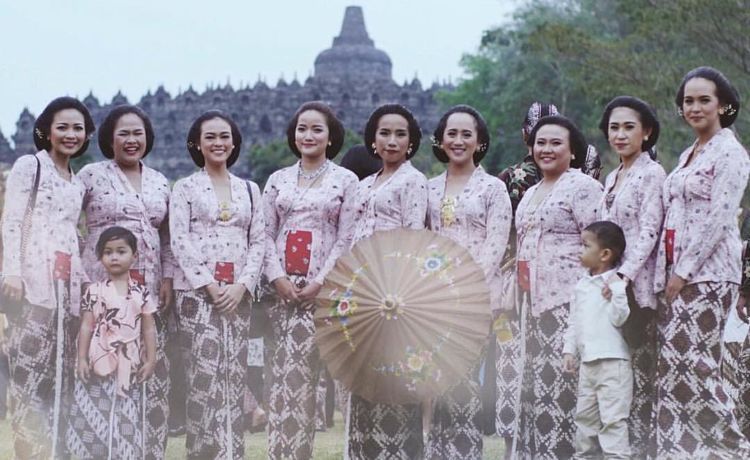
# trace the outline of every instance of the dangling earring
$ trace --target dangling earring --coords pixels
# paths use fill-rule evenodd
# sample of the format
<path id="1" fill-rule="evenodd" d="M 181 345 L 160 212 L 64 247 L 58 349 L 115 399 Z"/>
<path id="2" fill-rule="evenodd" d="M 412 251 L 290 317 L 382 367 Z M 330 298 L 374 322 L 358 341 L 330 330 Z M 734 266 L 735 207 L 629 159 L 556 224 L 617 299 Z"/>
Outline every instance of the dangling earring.
<path id="1" fill-rule="evenodd" d="M 371 145 L 371 147 L 373 151 L 373 154 L 374 152 L 377 156 L 378 153 L 376 148 L 376 144 L 373 142 Z"/>
<path id="2" fill-rule="evenodd" d="M 332 146 L 332 142 L 330 141 L 329 140 L 327 144 L 329 147 Z"/>
<path id="3" fill-rule="evenodd" d="M 684 117 L 684 113 L 682 108 L 681 107 L 677 109 L 677 112 L 680 117 Z"/>
<path id="4" fill-rule="evenodd" d="M 571 160 L 575 160 L 575 158 L 576 158 L 574 154 L 572 155 L 571 156 Z"/>
<path id="5" fill-rule="evenodd" d="M 648 141 L 649 137 L 647 134 L 645 137 L 644 135 L 644 141 Z"/>
<path id="6" fill-rule="evenodd" d="M 409 146 L 407 150 L 407 156 L 410 156 L 412 152 L 413 148 L 412 150 L 412 144 L 409 144 Z"/>

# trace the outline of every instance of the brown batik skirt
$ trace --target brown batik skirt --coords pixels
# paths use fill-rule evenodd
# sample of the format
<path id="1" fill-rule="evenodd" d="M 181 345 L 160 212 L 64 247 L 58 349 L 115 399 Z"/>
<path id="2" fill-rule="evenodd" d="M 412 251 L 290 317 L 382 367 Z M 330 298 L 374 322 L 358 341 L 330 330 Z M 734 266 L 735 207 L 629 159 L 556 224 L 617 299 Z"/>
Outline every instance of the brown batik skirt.
<path id="1" fill-rule="evenodd" d="M 205 458 L 242 459 L 244 455 L 243 401 L 245 390 L 245 376 L 247 368 L 247 340 L 250 322 L 250 305 L 242 303 L 232 314 L 218 314 L 202 291 L 176 291 L 177 314 L 179 319 L 179 333 L 181 344 L 188 353 L 187 374 L 186 442 L 189 458 L 201 459 Z"/>
<path id="2" fill-rule="evenodd" d="M 741 433 L 735 417 L 733 402 L 727 393 L 721 373 L 722 353 L 722 336 L 729 308 L 736 302 L 738 293 L 736 284 L 720 282 L 703 282 L 685 286 L 670 306 L 660 305 L 658 317 L 658 337 L 660 352 L 657 362 L 656 395 L 655 405 L 656 419 L 656 454 L 658 458 L 748 458 L 750 454 L 750 444 Z"/>
<path id="3" fill-rule="evenodd" d="M 315 328 L 312 310 L 300 308 L 297 304 L 284 304 L 279 302 L 272 309 L 270 314 L 275 330 L 275 347 L 271 360 L 272 381 L 269 398 L 268 433 L 269 457 L 276 459 L 311 459 L 316 426 L 316 412 L 323 401 L 318 398 L 321 363 L 318 350 L 315 344 Z"/>

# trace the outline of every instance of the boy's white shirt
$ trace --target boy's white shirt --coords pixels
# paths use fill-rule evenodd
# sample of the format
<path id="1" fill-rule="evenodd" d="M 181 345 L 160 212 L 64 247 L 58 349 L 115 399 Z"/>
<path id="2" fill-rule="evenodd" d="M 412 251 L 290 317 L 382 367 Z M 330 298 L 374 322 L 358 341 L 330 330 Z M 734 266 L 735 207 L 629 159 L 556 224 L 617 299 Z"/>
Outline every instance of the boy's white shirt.
<path id="1" fill-rule="evenodd" d="M 574 299 L 571 306 L 567 329 L 564 338 L 563 354 L 580 355 L 581 362 L 588 362 L 600 359 L 630 359 L 630 350 L 622 335 L 621 328 L 630 313 L 625 289 L 627 284 L 615 274 L 615 268 L 606 272 L 596 275 L 584 275 L 575 286 L 574 293 Z M 606 283 L 612 292 L 611 300 L 607 301 L 601 293 Z"/>

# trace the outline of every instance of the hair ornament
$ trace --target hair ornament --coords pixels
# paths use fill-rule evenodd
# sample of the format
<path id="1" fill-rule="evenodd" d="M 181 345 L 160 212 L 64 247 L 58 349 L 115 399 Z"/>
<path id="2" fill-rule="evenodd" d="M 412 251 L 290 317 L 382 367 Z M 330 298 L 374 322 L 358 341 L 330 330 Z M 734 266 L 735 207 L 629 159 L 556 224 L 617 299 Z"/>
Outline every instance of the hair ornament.
<path id="1" fill-rule="evenodd" d="M 725 115 L 730 117 L 734 115 L 737 111 L 732 105 L 733 104 L 728 104 L 722 107 L 723 113 Z"/>

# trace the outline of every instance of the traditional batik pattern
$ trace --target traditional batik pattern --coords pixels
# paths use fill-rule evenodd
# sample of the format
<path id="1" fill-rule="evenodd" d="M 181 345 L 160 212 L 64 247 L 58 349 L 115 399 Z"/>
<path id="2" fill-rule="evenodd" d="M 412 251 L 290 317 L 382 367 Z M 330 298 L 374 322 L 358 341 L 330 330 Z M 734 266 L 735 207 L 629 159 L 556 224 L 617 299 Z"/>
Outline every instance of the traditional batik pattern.
<path id="1" fill-rule="evenodd" d="M 321 364 L 318 351 L 313 339 L 315 333 L 312 310 L 303 309 L 296 305 L 288 306 L 280 302 L 273 308 L 276 310 L 272 316 L 279 327 L 276 346 L 271 360 L 273 380 L 270 392 L 268 424 L 269 442 L 269 457 L 276 459 L 311 459 L 316 425 L 316 416 Z"/>
<path id="2" fill-rule="evenodd" d="M 26 303 L 21 306 L 21 315 L 12 322 L 9 343 L 9 352 L 10 376 L 9 395 L 13 409 L 11 422 L 14 433 L 14 447 L 17 458 L 52 458 L 52 438 L 54 418 L 54 401 L 56 385 L 60 385 L 62 399 L 57 423 L 58 431 L 57 453 L 62 454 L 65 446 L 64 437 L 68 418 L 69 398 L 75 359 L 74 334 L 64 332 L 76 329 L 75 321 L 66 314 L 64 318 L 63 332 L 63 346 L 62 382 L 56 382 L 56 363 L 58 328 L 56 311 Z"/>
<path id="3" fill-rule="evenodd" d="M 515 437 L 517 422 L 517 417 L 520 407 L 521 382 L 523 371 L 522 364 L 522 338 L 519 319 L 512 319 L 507 322 L 512 337 L 508 340 L 497 340 L 496 377 L 497 384 L 496 421 L 496 432 L 500 437 L 508 439 Z"/>
<path id="4" fill-rule="evenodd" d="M 481 459 L 483 451 L 483 437 L 478 425 L 482 406 L 479 393 L 480 387 L 477 379 L 472 376 L 454 387 L 434 402 L 432 419 L 428 439 L 425 458 L 438 460 L 449 459 Z M 474 369 L 472 374 L 476 376 L 478 369 Z"/>
<path id="5" fill-rule="evenodd" d="M 631 349 L 631 359 L 633 370 L 633 398 L 629 421 L 630 442 L 633 458 L 638 459 L 653 458 L 655 452 L 654 439 L 654 414 L 653 410 L 655 393 L 654 386 L 654 381 L 656 374 L 657 349 L 656 344 L 656 323 L 652 321 L 647 324 L 643 343 L 639 348 Z"/>
<path id="6" fill-rule="evenodd" d="M 724 344 L 724 353 L 722 357 L 722 377 L 724 380 L 725 386 L 730 398 L 734 401 L 735 407 L 735 414 L 739 427 L 745 437 L 750 437 L 750 379 L 750 373 L 748 370 L 749 359 L 746 340 L 745 344 L 734 342 Z"/>
<path id="7" fill-rule="evenodd" d="M 189 389 L 187 401 L 187 449 L 189 458 L 244 459 L 244 429 L 242 409 L 245 390 L 245 376 L 247 368 L 247 340 L 250 322 L 250 305 L 243 303 L 231 314 L 219 314 L 201 291 L 177 291 L 176 304 L 178 310 L 181 341 L 190 357 L 187 369 L 187 385 Z"/>
<path id="8" fill-rule="evenodd" d="M 348 450 L 346 458 L 353 460 L 367 459 L 372 460 L 400 459 L 407 460 L 419 459 L 423 458 L 422 410 L 419 404 L 392 405 L 380 403 L 372 403 L 352 393 L 350 400 L 348 426 Z"/>
<path id="9" fill-rule="evenodd" d="M 75 457 L 88 460 L 109 459 L 139 460 L 144 458 L 144 443 L 143 434 L 146 422 L 143 406 L 143 385 L 135 383 L 134 378 L 124 395 L 117 391 L 117 377 L 113 374 L 106 377 L 97 376 L 92 373 L 89 382 L 85 384 L 76 378 L 74 393 L 74 400 L 67 435 L 68 448 Z"/>
<path id="10" fill-rule="evenodd" d="M 656 454 L 658 458 L 748 458 L 750 454 L 750 443 L 741 433 L 734 414 L 734 404 L 727 394 L 721 374 L 722 348 L 722 336 L 729 308 L 735 304 L 737 297 L 737 286 L 730 283 L 707 282 L 686 285 L 669 307 L 660 308 L 658 322 L 660 352 L 657 365 L 656 392 Z"/>
<path id="11" fill-rule="evenodd" d="M 575 432 L 574 417 L 576 405 L 577 385 L 578 376 L 562 373 L 563 341 L 569 313 L 570 304 L 564 304 L 548 310 L 537 316 L 527 315 L 528 330 L 526 337 L 527 341 L 522 389 L 522 406 L 519 423 L 517 452 L 522 458 L 551 459 L 570 458 L 574 453 L 574 438 Z"/>
<path id="12" fill-rule="evenodd" d="M 141 163 L 141 192 L 135 189 L 115 161 L 108 160 L 84 166 L 78 174 L 85 188 L 83 203 L 87 231 L 82 257 L 85 269 L 91 281 L 106 280 L 106 272 L 96 256 L 95 249 L 99 237 L 104 230 L 115 225 L 121 226 L 133 232 L 138 242 L 138 257 L 133 268 L 141 272 L 151 296 L 158 297 L 162 278 L 173 278 L 176 263 L 171 251 L 167 216 L 170 196 L 169 182 L 161 173 Z M 157 364 L 153 375 L 147 382 L 147 441 L 146 458 L 156 460 L 163 459 L 167 440 L 169 409 L 168 395 L 170 390 L 169 365 L 165 351 L 167 336 L 167 319 L 160 313 L 154 313 L 154 317 L 157 333 Z"/>
<path id="13" fill-rule="evenodd" d="M 310 252 L 306 276 L 297 275 L 297 280 L 322 284 L 326 275 L 333 267 L 338 256 L 349 248 L 354 208 L 352 203 L 357 187 L 357 176 L 329 161 L 328 169 L 315 185 L 309 188 L 298 186 L 300 163 L 275 172 L 269 179 L 263 192 L 263 206 L 267 224 L 265 230 L 266 243 L 265 274 L 270 281 L 287 276 L 286 248 L 288 235 L 292 232 L 306 231 L 311 233 Z M 316 428 L 325 431 L 325 387 L 320 385 L 320 364 L 318 351 L 314 341 L 315 329 L 312 311 L 297 305 L 286 306 L 280 303 L 272 308 L 275 342 L 271 362 L 271 385 L 269 398 L 269 457 L 274 458 L 306 459 L 311 457 Z"/>

